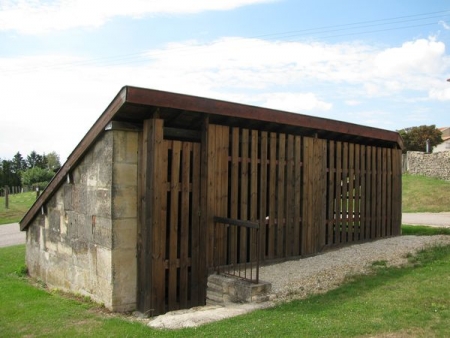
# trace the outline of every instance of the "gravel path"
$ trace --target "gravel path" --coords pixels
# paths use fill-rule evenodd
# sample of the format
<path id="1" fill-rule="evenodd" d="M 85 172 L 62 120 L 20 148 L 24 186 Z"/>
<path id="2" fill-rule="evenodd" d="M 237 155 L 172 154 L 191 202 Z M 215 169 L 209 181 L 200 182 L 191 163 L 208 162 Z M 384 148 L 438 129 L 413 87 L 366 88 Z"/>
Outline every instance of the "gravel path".
<path id="1" fill-rule="evenodd" d="M 323 293 L 339 286 L 347 276 L 370 272 L 373 261 L 385 261 L 387 266 L 399 266 L 407 263 L 407 256 L 427 247 L 442 244 L 450 244 L 450 236 L 438 236 L 402 236 L 380 240 L 368 243 L 354 245 L 321 254 L 313 257 L 294 260 L 262 267 L 260 269 L 260 280 L 272 283 L 272 290 L 274 301 L 256 304 L 229 304 L 224 307 L 216 306 L 199 307 L 187 310 L 174 311 L 154 318 L 147 325 L 156 328 L 176 329 L 186 327 L 193 327 L 230 317 L 240 315 L 254 310 L 272 306 L 278 301 L 303 298 L 311 294 Z"/>
<path id="2" fill-rule="evenodd" d="M 335 288 L 341 284 L 348 275 L 363 274 L 369 272 L 373 262 L 378 261 L 386 261 L 387 266 L 397 266 L 407 263 L 406 256 L 427 247 L 438 244 L 450 244 L 450 236 L 401 236 L 376 241 L 368 243 L 352 245 L 338 250 L 327 252 L 317 256 L 266 266 L 260 268 L 260 280 L 272 282 L 272 290 L 277 299 L 302 298 L 310 294 L 322 293 Z"/>

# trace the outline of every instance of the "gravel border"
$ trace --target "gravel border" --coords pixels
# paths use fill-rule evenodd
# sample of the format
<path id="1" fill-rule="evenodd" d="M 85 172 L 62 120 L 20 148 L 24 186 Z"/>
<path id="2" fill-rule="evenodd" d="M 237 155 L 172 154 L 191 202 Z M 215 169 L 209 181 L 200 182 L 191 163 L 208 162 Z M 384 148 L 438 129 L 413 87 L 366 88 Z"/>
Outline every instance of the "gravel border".
<path id="1" fill-rule="evenodd" d="M 324 293 L 339 286 L 348 276 L 369 273 L 374 262 L 385 261 L 387 266 L 399 266 L 407 263 L 407 254 L 413 254 L 430 246 L 450 244 L 450 236 L 438 235 L 436 236 L 402 236 L 379 240 L 372 242 L 352 245 L 315 256 L 261 267 L 260 272 L 260 279 L 272 283 L 272 292 L 278 300 L 298 299 L 303 298 L 311 294 Z"/>
<path id="2" fill-rule="evenodd" d="M 373 262 L 384 261 L 387 266 L 400 266 L 407 263 L 407 255 L 415 253 L 425 248 L 437 245 L 450 245 L 450 236 L 439 235 L 437 236 L 402 236 L 379 240 L 367 243 L 357 244 L 327 252 L 319 255 L 260 267 L 260 280 L 272 283 L 272 301 L 262 303 L 240 304 L 229 303 L 224 306 L 206 306 L 170 312 L 150 320 L 147 325 L 154 328 L 165 329 L 177 329 L 187 327 L 196 327 L 211 322 L 239 315 L 256 310 L 273 306 L 277 302 L 304 298 L 312 294 L 324 293 L 341 285 L 349 275 L 370 273 Z"/>

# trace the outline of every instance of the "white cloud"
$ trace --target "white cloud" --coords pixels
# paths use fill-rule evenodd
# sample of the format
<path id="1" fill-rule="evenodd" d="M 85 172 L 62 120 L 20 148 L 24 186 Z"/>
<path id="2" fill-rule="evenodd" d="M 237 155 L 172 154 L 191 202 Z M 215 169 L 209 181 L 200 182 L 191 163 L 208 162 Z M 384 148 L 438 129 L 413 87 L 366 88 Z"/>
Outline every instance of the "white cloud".
<path id="1" fill-rule="evenodd" d="M 279 93 L 274 93 L 264 94 L 259 97 L 259 100 L 262 101 L 262 106 L 275 109 L 288 111 L 293 112 L 318 111 L 323 111 L 332 109 L 332 104 L 321 100 L 313 93 L 301 93 L 281 92 Z"/>
<path id="2" fill-rule="evenodd" d="M 234 37 L 220 39 L 203 45 L 194 41 L 172 44 L 163 49 L 149 51 L 135 63 L 128 61 L 122 65 L 96 64 L 76 56 L 58 55 L 46 55 L 18 58 L 0 58 L 0 92 L 4 94 L 0 103 L 2 118 L 0 125 L 0 157 L 4 157 L 3 152 L 11 148 L 8 142 L 16 140 L 10 156 L 19 150 L 26 154 L 33 150 L 40 152 L 56 150 L 64 159 L 77 144 L 122 86 L 131 85 L 222 99 L 290 111 L 345 120 L 356 123 L 389 127 L 389 122 L 396 114 L 388 115 L 369 109 L 373 97 L 407 102 L 412 99 L 407 91 L 414 90 L 414 97 L 421 96 L 430 103 L 450 99 L 449 84 L 440 78 L 450 67 L 440 42 L 432 40 L 413 41 L 396 48 L 383 49 L 350 43 L 335 44 L 269 41 Z M 348 110 L 357 105 L 360 111 L 368 111 L 367 115 L 361 114 L 346 118 Z M 396 58 L 403 55 L 407 59 L 404 66 Z M 403 67 L 400 77 L 397 67 Z M 418 57 L 407 53 L 421 53 Z M 429 69 L 428 73 L 416 69 Z"/>
<path id="3" fill-rule="evenodd" d="M 218 11 L 229 10 L 248 5 L 271 2 L 276 0 L 234 0 L 220 1 L 198 0 L 129 0 L 125 1 L 111 0 L 52 0 L 48 1 L 40 0 L 20 0 L 16 1 L 6 0 L 0 0 L 0 31 L 14 30 L 24 34 L 40 34 L 54 30 L 63 30 L 78 27 L 98 27 L 114 17 L 123 16 L 138 18 L 150 15 L 198 13 L 205 11 Z"/>

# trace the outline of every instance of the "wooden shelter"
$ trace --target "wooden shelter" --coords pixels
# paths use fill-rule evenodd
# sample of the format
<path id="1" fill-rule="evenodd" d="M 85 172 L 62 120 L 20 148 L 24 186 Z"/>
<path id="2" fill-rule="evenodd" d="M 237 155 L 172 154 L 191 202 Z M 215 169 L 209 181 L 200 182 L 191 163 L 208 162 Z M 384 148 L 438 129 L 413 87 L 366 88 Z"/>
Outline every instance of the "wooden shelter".
<path id="1" fill-rule="evenodd" d="M 154 314 L 205 304 L 208 275 L 214 267 L 249 263 L 258 259 L 263 263 L 317 254 L 330 248 L 400 235 L 401 215 L 401 155 L 402 141 L 398 133 L 349 123 L 210 99 L 134 87 L 124 87 L 89 131 L 21 222 L 21 229 L 27 231 L 27 259 L 31 274 L 42 278 L 50 284 L 90 295 L 115 310 L 136 309 Z M 71 263 L 60 264 L 59 253 L 68 251 L 74 256 L 79 254 L 96 253 L 96 263 L 102 256 L 112 271 L 103 273 L 111 288 L 112 301 L 79 279 L 82 259 L 67 258 Z M 102 156 L 102 144 L 113 144 L 108 167 L 97 163 Z M 54 265 L 67 270 L 61 278 L 51 278 Z M 101 205 L 91 210 L 82 201 L 90 196 Z M 259 225 L 259 232 L 240 226 L 246 221 Z M 119 257 L 126 237 L 128 259 Z M 106 176 L 111 177 L 99 190 L 92 181 L 99 182 Z M 121 131 L 109 142 L 105 135 L 115 130 Z M 87 193 L 79 194 L 81 183 L 90 185 Z M 80 264 L 79 272 L 72 272 L 71 264 Z M 131 153 L 136 153 L 136 160 L 126 162 Z M 84 227 L 88 223 L 87 235 L 76 229 Z M 124 296 L 127 287 L 134 291 L 131 295 Z M 98 198 L 106 190 L 110 198 Z M 105 256 L 104 250 L 110 250 L 111 256 Z M 133 172 L 126 177 L 123 170 Z M 100 232 L 99 221 L 105 224 Z M 66 278 L 71 282 L 60 285 Z"/>

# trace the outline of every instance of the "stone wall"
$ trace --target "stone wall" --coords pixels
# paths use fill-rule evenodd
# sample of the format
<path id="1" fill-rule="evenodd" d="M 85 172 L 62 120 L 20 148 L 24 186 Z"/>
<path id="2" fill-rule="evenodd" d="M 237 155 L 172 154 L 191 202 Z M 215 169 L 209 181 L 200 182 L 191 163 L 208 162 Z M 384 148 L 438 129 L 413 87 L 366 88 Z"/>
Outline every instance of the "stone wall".
<path id="1" fill-rule="evenodd" d="M 403 171 L 415 175 L 421 175 L 438 178 L 446 180 L 450 180 L 450 151 L 441 152 L 428 154 L 421 152 L 407 152 L 407 154 L 403 156 Z"/>
<path id="2" fill-rule="evenodd" d="M 37 217 L 27 229 L 27 247 L 26 258 L 30 275 L 40 279 L 51 287 L 66 290 L 85 295 L 115 311 L 125 311 L 134 309 L 136 304 L 136 289 L 137 267 L 136 259 L 137 207 L 138 131 L 113 129 L 105 132 L 84 157 L 77 167 L 73 169 L 67 182 L 61 186 L 45 206 L 44 213 Z"/>

